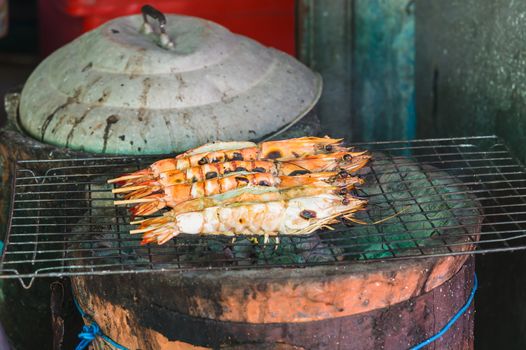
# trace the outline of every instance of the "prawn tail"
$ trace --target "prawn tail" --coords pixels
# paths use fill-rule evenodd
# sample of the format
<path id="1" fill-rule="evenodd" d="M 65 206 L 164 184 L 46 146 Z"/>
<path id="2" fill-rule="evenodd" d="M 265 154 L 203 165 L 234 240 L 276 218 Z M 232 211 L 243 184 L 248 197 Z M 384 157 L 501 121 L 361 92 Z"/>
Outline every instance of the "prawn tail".
<path id="1" fill-rule="evenodd" d="M 155 242 L 160 245 L 165 243 L 180 233 L 175 222 L 173 222 L 171 218 L 167 217 L 160 218 L 155 218 L 156 222 L 149 225 L 144 228 L 140 229 L 134 231 L 138 233 L 143 233 L 141 245 L 144 245 L 150 243 Z M 145 222 L 140 226 L 142 227 L 146 222 Z"/>
<path id="2" fill-rule="evenodd" d="M 154 194 L 143 198 L 146 199 L 152 199 L 147 202 L 141 203 L 131 208 L 130 207 L 130 212 L 133 217 L 150 215 L 166 207 L 166 202 L 162 200 L 162 194 Z"/>
<path id="3" fill-rule="evenodd" d="M 155 181 L 151 180 L 146 183 L 140 186 L 137 186 L 136 189 L 129 193 L 124 196 L 125 199 L 132 199 L 143 198 L 161 190 L 160 186 L 155 185 Z"/>

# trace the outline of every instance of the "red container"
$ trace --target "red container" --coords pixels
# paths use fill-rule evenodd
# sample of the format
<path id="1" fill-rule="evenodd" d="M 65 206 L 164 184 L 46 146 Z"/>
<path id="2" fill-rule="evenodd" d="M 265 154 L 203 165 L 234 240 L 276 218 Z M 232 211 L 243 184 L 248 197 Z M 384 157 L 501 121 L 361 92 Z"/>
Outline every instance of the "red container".
<path id="1" fill-rule="evenodd" d="M 130 0 L 39 0 L 40 40 L 41 54 L 45 56 L 85 32 L 90 30 L 111 19 L 116 17 L 139 13 L 142 6 L 146 4 L 150 4 L 165 13 L 171 13 L 201 17 L 219 23 L 236 33 L 248 36 L 268 46 L 274 47 L 295 56 L 294 17 L 294 0 L 150 0 L 146 1 Z"/>

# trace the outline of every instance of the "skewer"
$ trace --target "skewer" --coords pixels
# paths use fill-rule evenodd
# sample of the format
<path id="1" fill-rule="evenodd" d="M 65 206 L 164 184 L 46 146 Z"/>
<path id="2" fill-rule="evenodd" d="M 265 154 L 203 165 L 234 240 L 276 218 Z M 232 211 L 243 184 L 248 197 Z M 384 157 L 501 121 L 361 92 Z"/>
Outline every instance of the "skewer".
<path id="1" fill-rule="evenodd" d="M 114 201 L 114 205 L 122 205 L 138 203 L 145 203 L 157 201 L 160 200 L 157 198 L 137 198 L 139 199 L 120 200 Z"/>
<path id="2" fill-rule="evenodd" d="M 140 224 L 146 221 L 146 220 L 150 220 L 148 219 L 141 219 L 143 220 L 139 220 L 131 221 L 130 223 L 131 225 L 135 225 Z"/>
<path id="3" fill-rule="evenodd" d="M 144 185 L 140 185 L 138 186 L 134 186 L 122 187 L 114 189 L 112 189 L 112 193 L 116 194 L 119 193 L 129 192 L 140 189 L 146 188 L 149 186 Z"/>
<path id="4" fill-rule="evenodd" d="M 108 182 L 109 184 L 123 181 L 128 180 L 144 177 L 144 175 L 142 174 L 140 175 L 127 175 L 119 177 L 112 179 L 107 180 L 107 184 Z"/>
<path id="5" fill-rule="evenodd" d="M 152 231 L 155 229 L 151 227 L 147 227 L 149 228 L 139 229 L 130 230 L 130 234 L 144 233 L 145 232 Z"/>

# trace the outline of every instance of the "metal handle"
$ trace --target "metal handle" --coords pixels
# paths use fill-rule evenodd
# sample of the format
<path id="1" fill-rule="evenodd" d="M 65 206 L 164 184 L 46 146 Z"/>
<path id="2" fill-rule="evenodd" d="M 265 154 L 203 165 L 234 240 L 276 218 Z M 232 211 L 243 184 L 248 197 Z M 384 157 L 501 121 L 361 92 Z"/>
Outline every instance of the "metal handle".
<path id="1" fill-rule="evenodd" d="M 170 39 L 166 32 L 165 25 L 166 27 L 166 18 L 164 14 L 155 8 L 149 5 L 144 5 L 141 9 L 143 20 L 144 21 L 142 26 L 141 31 L 146 34 L 154 33 L 153 27 L 151 25 L 148 21 L 148 16 L 152 17 L 152 18 L 157 20 L 159 23 L 160 35 L 159 33 L 160 42 L 161 46 L 168 49 L 171 49 L 175 47 L 175 43 Z"/>

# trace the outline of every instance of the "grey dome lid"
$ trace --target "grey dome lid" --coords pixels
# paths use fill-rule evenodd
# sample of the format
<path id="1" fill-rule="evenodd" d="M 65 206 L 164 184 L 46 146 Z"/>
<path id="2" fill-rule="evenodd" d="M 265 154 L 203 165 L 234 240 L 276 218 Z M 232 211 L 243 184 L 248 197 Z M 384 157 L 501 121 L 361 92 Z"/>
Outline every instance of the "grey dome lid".
<path id="1" fill-rule="evenodd" d="M 124 154 L 157 154 L 181 151 L 214 140 L 244 140 L 260 138 L 290 123 L 310 111 L 321 95 L 321 78 L 294 58 L 277 50 L 265 47 L 246 37 L 234 34 L 218 24 L 198 18 L 174 15 L 167 15 L 166 33 L 175 43 L 173 48 L 163 47 L 156 32 L 147 34 L 140 30 L 143 21 L 140 15 L 115 19 L 84 35 L 53 53 L 38 66 L 27 81 L 22 92 L 20 108 L 20 124 L 30 135 L 49 144 L 93 152 Z"/>

